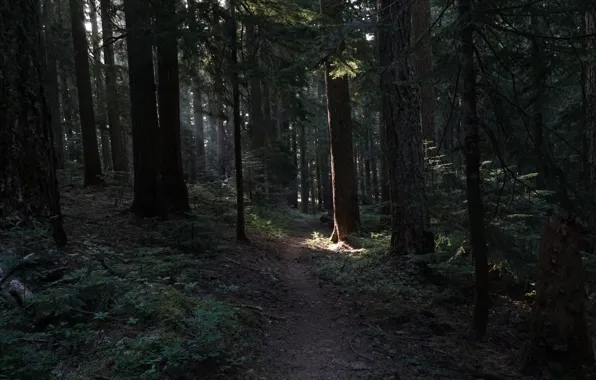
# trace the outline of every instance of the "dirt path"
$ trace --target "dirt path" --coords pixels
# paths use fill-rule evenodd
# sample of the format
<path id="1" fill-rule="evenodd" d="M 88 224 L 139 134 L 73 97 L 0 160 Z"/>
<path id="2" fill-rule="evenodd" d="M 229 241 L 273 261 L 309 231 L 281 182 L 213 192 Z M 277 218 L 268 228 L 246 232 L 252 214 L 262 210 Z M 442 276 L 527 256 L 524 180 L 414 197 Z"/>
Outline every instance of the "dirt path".
<path id="1" fill-rule="evenodd" d="M 283 247 L 279 247 L 280 265 L 278 274 L 288 290 L 287 296 L 272 313 L 282 318 L 267 326 L 263 346 L 263 355 L 262 362 L 267 378 L 285 380 L 331 380 L 364 379 L 374 362 L 358 354 L 356 350 L 360 343 L 358 333 L 362 328 L 341 298 L 331 290 L 320 288 L 318 280 L 313 272 L 312 251 L 304 246 L 304 241 L 314 229 L 303 223 L 293 237 L 288 238 Z"/>

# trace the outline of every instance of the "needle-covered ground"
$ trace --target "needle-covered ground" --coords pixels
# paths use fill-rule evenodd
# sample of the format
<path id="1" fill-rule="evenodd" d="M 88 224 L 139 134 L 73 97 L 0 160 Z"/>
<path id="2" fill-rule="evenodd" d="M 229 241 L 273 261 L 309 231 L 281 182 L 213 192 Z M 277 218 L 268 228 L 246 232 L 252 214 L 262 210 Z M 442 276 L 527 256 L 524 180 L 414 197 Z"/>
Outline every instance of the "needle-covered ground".
<path id="1" fill-rule="evenodd" d="M 496 284 L 488 335 L 480 340 L 469 334 L 473 296 L 470 259 L 459 254 L 449 262 L 451 266 L 440 265 L 446 252 L 421 258 L 398 258 L 387 254 L 388 234 L 377 230 L 378 220 L 364 209 L 364 231 L 356 238 L 361 249 L 349 251 L 330 251 L 326 236 L 331 232 L 313 215 L 303 215 L 284 206 L 247 207 L 247 231 L 251 244 L 238 244 L 233 240 L 235 215 L 234 193 L 226 183 L 189 186 L 192 211 L 189 216 L 168 221 L 138 220 L 127 211 L 132 200 L 129 187 L 116 186 L 99 189 L 62 186 L 62 204 L 70 243 L 64 250 L 56 251 L 43 228 L 27 232 L 16 226 L 0 235 L 0 267 L 9 274 L 0 303 L 0 379 L 261 379 L 265 380 L 416 379 L 520 379 L 517 361 L 528 332 L 528 300 L 522 291 L 506 296 L 506 292 L 516 287 Z M 23 305 L 19 305 L 8 290 L 14 278 L 29 289 Z"/>

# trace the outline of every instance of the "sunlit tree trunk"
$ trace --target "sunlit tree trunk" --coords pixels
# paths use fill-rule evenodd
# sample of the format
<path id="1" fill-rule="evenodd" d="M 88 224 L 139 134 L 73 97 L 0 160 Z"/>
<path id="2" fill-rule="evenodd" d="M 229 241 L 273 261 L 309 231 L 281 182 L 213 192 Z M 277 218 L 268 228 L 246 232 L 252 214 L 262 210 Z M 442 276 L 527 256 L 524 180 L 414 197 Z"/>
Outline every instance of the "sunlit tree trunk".
<path id="1" fill-rule="evenodd" d="M 331 172 L 333 192 L 334 230 L 331 238 L 333 242 L 346 241 L 351 233 L 356 232 L 360 226 L 360 218 L 356 177 L 354 161 L 354 148 L 352 138 L 352 125 L 350 101 L 349 82 L 347 75 L 336 77 L 332 77 L 333 66 L 330 56 L 325 63 L 325 78 L 326 102 L 330 140 L 331 162 Z M 321 0 L 321 14 L 330 21 L 339 24 L 343 23 L 342 11 L 344 6 L 342 2 L 331 0 Z M 343 45 L 338 49 L 343 51 Z"/>

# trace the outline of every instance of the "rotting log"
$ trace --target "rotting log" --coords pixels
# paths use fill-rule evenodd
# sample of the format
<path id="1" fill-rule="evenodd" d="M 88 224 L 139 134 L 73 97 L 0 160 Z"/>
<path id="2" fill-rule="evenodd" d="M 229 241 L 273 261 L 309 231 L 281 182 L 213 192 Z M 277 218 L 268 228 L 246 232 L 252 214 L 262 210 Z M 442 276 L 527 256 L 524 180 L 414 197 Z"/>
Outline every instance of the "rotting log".
<path id="1" fill-rule="evenodd" d="M 525 369 L 548 366 L 552 370 L 556 368 L 563 373 L 581 372 L 583 367 L 594 363 L 594 355 L 591 341 L 587 326 L 586 307 L 585 274 L 580 253 L 580 245 L 581 229 L 579 223 L 566 214 L 550 216 L 540 243 L 536 279 L 536 294 L 531 316 L 531 334 L 523 356 Z"/>

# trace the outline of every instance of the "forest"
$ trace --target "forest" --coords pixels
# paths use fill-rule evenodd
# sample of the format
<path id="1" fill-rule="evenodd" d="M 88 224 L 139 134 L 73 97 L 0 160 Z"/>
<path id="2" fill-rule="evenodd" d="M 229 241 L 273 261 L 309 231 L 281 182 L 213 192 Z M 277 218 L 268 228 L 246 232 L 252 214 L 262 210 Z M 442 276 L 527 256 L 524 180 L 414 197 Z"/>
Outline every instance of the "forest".
<path id="1" fill-rule="evenodd" d="M 596 11 L 594 1 L 368 0 L 0 0 L 0 380 L 145 380 L 236 379 L 240 380 L 595 379 L 596 293 Z"/>

